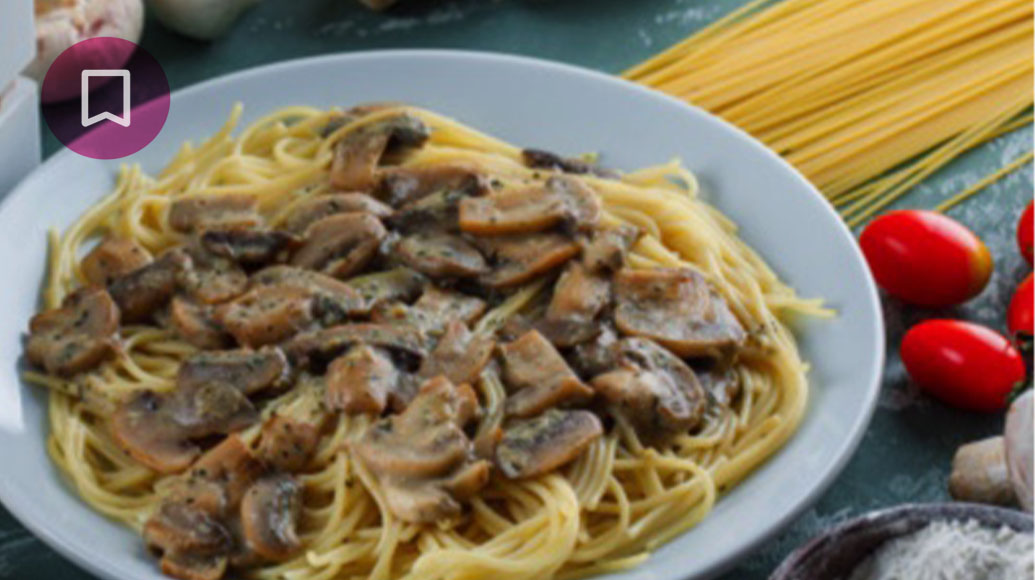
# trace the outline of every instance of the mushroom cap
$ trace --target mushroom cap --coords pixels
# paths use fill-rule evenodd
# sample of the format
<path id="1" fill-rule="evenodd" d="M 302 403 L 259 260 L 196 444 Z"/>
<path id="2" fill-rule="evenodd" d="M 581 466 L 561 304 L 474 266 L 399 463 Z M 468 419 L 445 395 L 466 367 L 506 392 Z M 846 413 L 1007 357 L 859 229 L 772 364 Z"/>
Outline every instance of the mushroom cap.
<path id="1" fill-rule="evenodd" d="M 242 531 L 246 544 L 260 556 L 273 561 L 283 560 L 294 554 L 302 545 L 297 533 L 297 527 L 302 505 L 302 487 L 292 475 L 280 473 L 263 477 L 254 483 L 245 494 L 241 502 L 240 514 Z"/>

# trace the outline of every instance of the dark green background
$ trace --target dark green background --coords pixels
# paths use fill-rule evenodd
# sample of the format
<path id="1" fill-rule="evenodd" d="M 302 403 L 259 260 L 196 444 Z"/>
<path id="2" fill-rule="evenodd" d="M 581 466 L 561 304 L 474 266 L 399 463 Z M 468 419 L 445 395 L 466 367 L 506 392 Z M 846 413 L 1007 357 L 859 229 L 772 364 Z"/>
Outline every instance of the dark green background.
<path id="1" fill-rule="evenodd" d="M 266 0 L 248 13 L 224 39 L 211 43 L 199 43 L 166 30 L 149 20 L 142 43 L 162 64 L 174 89 L 248 67 L 286 59 L 337 52 L 406 47 L 466 48 L 537 56 L 616 73 L 666 47 L 740 4 L 740 0 L 464 0 L 445 2 L 410 0 L 386 14 L 369 13 L 351 0 Z M 910 310 L 890 300 L 885 301 L 889 349 L 883 389 L 875 417 L 856 456 L 822 499 L 760 551 L 744 560 L 726 579 L 756 580 L 765 578 L 789 551 L 821 530 L 857 514 L 880 507 L 909 502 L 946 500 L 945 483 L 952 454 L 959 444 L 998 432 L 1003 418 L 953 411 L 917 393 L 907 382 L 895 351 L 904 329 L 922 318 L 939 315 L 962 316 L 1002 329 L 1004 312 L 1014 287 L 1028 271 L 1014 245 L 1014 224 L 1024 204 L 1032 197 L 1032 167 L 1014 173 L 950 213 L 976 230 L 990 246 L 997 264 L 992 283 L 980 297 L 956 311 L 936 312 Z M 1032 132 L 1029 126 L 968 154 L 920 186 L 898 204 L 902 207 L 929 207 L 1031 148 Z M 90 577 L 40 543 L 0 508 L 0 579 L 45 578 L 51 580 L 85 580 Z M 48 156 L 60 146 L 45 130 L 44 153 Z M 299 87 L 301 101 L 306 88 Z"/>

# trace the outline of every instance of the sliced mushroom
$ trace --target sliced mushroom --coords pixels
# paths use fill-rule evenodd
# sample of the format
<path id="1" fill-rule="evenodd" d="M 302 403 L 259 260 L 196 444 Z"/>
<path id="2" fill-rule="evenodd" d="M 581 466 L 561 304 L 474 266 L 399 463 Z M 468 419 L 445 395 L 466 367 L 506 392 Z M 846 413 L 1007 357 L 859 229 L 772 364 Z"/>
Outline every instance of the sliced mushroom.
<path id="1" fill-rule="evenodd" d="M 694 372 L 680 359 L 666 349 L 649 340 L 640 338 L 625 338 L 619 345 L 619 368 L 597 376 L 591 382 L 592 386 L 647 439 L 663 439 L 670 435 L 691 430 L 698 425 L 706 409 L 707 397 Z"/>
<path id="2" fill-rule="evenodd" d="M 459 224 L 463 231 L 478 235 L 495 235 L 539 232 L 567 222 L 578 229 L 589 229 L 597 223 L 601 210 L 601 203 L 597 194 L 576 178 L 558 176 L 531 187 L 516 189 L 481 197 L 469 197 L 459 201 Z"/>
<path id="3" fill-rule="evenodd" d="M 474 496 L 487 485 L 491 474 L 491 465 L 489 461 L 483 460 L 476 460 L 464 464 L 449 477 L 442 482 L 442 488 L 455 500 L 463 501 Z"/>
<path id="4" fill-rule="evenodd" d="M 531 330 L 513 342 L 502 345 L 500 349 L 504 362 L 504 381 L 508 388 L 509 395 L 506 405 L 507 414 L 523 417 L 527 417 L 538 414 L 548 408 L 564 404 L 585 401 L 592 397 L 594 391 L 581 382 L 551 343 L 537 331 Z"/>
<path id="5" fill-rule="evenodd" d="M 618 226 L 601 227 L 595 228 L 587 239 L 579 240 L 582 247 L 582 261 L 589 271 L 595 273 L 602 272 L 611 273 L 620 269 L 624 265 L 626 256 L 632 247 L 640 237 L 640 229 L 627 225 L 616 225 Z"/>
<path id="6" fill-rule="evenodd" d="M 226 347 L 230 340 L 229 336 L 215 318 L 215 308 L 211 305 L 201 304 L 193 300 L 181 296 L 177 296 L 172 299 L 169 310 L 170 316 L 169 320 L 172 326 L 183 339 L 195 346 L 202 349 L 220 349 Z"/>
<path id="7" fill-rule="evenodd" d="M 614 285 L 616 304 L 614 316 L 617 327 L 624 333 L 649 338 L 656 341 L 682 357 L 700 356 L 719 357 L 740 345 L 745 339 L 745 332 L 722 298 L 715 293 L 701 274 L 689 269 L 670 269 L 640 270 L 624 269 L 615 274 Z"/>
<path id="8" fill-rule="evenodd" d="M 575 459 L 595 440 L 603 434 L 603 427 L 596 415 L 589 411 L 549 409 L 542 414 L 530 419 L 515 421 L 507 426 L 496 449 L 496 464 L 506 477 L 513 479 L 528 478 L 547 473 Z"/>
<path id="9" fill-rule="evenodd" d="M 188 472 L 186 476 L 174 478 L 165 493 L 164 502 L 169 503 L 182 503 L 199 509 L 208 514 L 221 518 L 227 515 L 229 509 L 227 489 L 222 482 Z"/>
<path id="10" fill-rule="evenodd" d="M 455 320 L 468 324 L 472 324 L 486 311 L 487 305 L 482 299 L 458 292 L 441 289 L 429 284 L 414 305 L 414 308 L 427 314 L 428 317 L 442 322 L 434 328 L 442 328 L 446 322 Z"/>
<path id="11" fill-rule="evenodd" d="M 364 193 L 334 193 L 325 195 L 313 196 L 298 204 L 285 221 L 284 228 L 297 235 L 304 235 L 310 225 L 324 218 L 341 213 L 367 213 L 383 219 L 391 215 L 393 211 L 391 207 Z"/>
<path id="12" fill-rule="evenodd" d="M 198 245 L 192 245 L 183 249 L 190 257 L 190 267 L 181 271 L 178 281 L 192 296 L 203 303 L 212 304 L 227 301 L 243 293 L 247 289 L 248 278 L 243 269 L 233 260 L 217 255 Z"/>
<path id="13" fill-rule="evenodd" d="M 200 352 L 186 359 L 180 366 L 177 377 L 177 384 L 179 389 L 194 389 L 210 382 L 217 382 L 230 385 L 247 395 L 251 395 L 270 389 L 277 389 L 286 386 L 290 380 L 290 369 L 286 357 L 281 349 L 274 347 L 264 347 L 258 350 L 242 349 L 212 352 Z"/>
<path id="14" fill-rule="evenodd" d="M 476 413 L 477 401 L 473 391 L 466 385 L 455 386 L 442 376 L 424 384 L 417 396 L 401 414 L 391 416 L 376 423 L 353 445 L 353 450 L 379 481 L 390 510 L 402 521 L 417 523 L 431 523 L 459 513 L 461 500 L 484 486 L 488 480 L 488 464 L 473 459 L 471 443 L 462 428 Z"/>
<path id="15" fill-rule="evenodd" d="M 427 281 L 424 276 L 408 268 L 395 268 L 395 269 L 359 276 L 351 279 L 347 282 L 350 287 L 359 293 L 362 305 L 361 312 L 367 314 L 379 304 L 395 301 L 411 301 L 419 296 Z"/>
<path id="16" fill-rule="evenodd" d="M 112 236 L 107 236 L 82 259 L 81 269 L 87 282 L 104 288 L 117 278 L 143 267 L 152 261 L 150 254 L 138 243 L 134 239 Z"/>
<path id="17" fill-rule="evenodd" d="M 618 173 L 612 170 L 600 167 L 595 164 L 576 158 L 564 157 L 548 151 L 530 148 L 522 150 L 522 157 L 526 166 L 535 169 L 544 169 L 573 174 L 587 174 L 610 179 L 615 179 L 619 177 Z"/>
<path id="18" fill-rule="evenodd" d="M 255 196 L 241 194 L 217 195 L 203 195 L 180 198 L 171 204 L 168 218 L 170 226 L 174 229 L 183 232 L 198 232 L 209 229 L 247 229 L 261 225 L 262 219 L 257 210 L 258 201 Z"/>
<path id="19" fill-rule="evenodd" d="M 168 576 L 182 580 L 219 580 L 223 578 L 227 570 L 228 560 L 224 554 L 200 555 L 189 553 L 174 553 L 164 555 L 160 561 L 160 566 L 162 573 Z"/>
<path id="20" fill-rule="evenodd" d="M 205 382 L 191 388 L 180 388 L 172 396 L 172 404 L 168 408 L 172 413 L 173 419 L 187 437 L 198 439 L 217 434 L 227 434 L 249 426 L 258 420 L 258 413 L 247 397 L 233 385 L 217 382 Z"/>
<path id="21" fill-rule="evenodd" d="M 545 315 L 536 327 L 552 342 L 559 347 L 569 347 L 591 339 L 601 331 L 601 326 L 597 321 L 597 316 L 610 301 L 610 281 L 605 277 L 590 273 L 587 268 L 578 262 L 572 262 L 561 275 L 554 287 L 554 291 Z"/>
<path id="22" fill-rule="evenodd" d="M 396 256 L 408 266 L 433 278 L 453 278 L 474 277 L 488 272 L 488 267 L 483 256 L 475 247 L 460 236 L 446 233 L 421 233 L 404 237 L 394 248 Z"/>
<path id="23" fill-rule="evenodd" d="M 374 112 L 381 111 L 390 108 L 395 108 L 404 107 L 405 103 L 386 101 L 365 103 L 353 106 L 343 112 L 332 115 L 327 123 L 319 132 L 320 136 L 325 138 L 330 136 L 334 132 L 359 119 Z"/>
<path id="24" fill-rule="evenodd" d="M 273 414 L 263 425 L 256 454 L 262 462 L 278 471 L 292 473 L 303 469 L 315 451 L 320 439 L 320 428 L 319 421 L 312 423 L 277 414 Z"/>
<path id="25" fill-rule="evenodd" d="M 297 527 L 302 505 L 302 487 L 295 478 L 290 475 L 281 473 L 264 477 L 255 482 L 245 495 L 241 503 L 241 523 L 244 539 L 249 548 L 263 558 L 273 561 L 282 561 L 297 552 L 302 545 L 297 533 Z"/>
<path id="26" fill-rule="evenodd" d="M 170 300 L 176 289 L 179 278 L 192 267 L 192 259 L 186 252 L 177 248 L 164 253 L 153 262 L 115 279 L 108 287 L 111 296 L 119 307 L 122 323 L 134 323 L 146 321 Z"/>
<path id="27" fill-rule="evenodd" d="M 478 167 L 473 164 L 456 162 L 437 164 L 429 166 L 389 168 L 384 170 L 376 192 L 377 197 L 393 207 L 401 208 L 437 192 L 454 192 L 464 196 L 476 196 L 486 194 L 490 188 Z"/>
<path id="28" fill-rule="evenodd" d="M 225 497 L 225 507 L 230 508 L 238 505 L 246 492 L 267 470 L 267 466 L 262 463 L 238 435 L 232 434 L 224 438 L 221 442 L 204 453 L 197 461 L 189 472 L 189 477 L 213 482 L 222 487 Z"/>
<path id="29" fill-rule="evenodd" d="M 232 538 L 229 532 L 214 515 L 185 502 L 164 502 L 145 523 L 143 533 L 146 543 L 151 549 L 172 557 L 172 562 L 180 561 L 177 557 L 182 555 L 203 556 L 215 556 L 227 553 L 232 545 Z M 195 568 L 191 562 L 189 568 Z"/>
<path id="30" fill-rule="evenodd" d="M 299 267 L 317 270 L 339 278 L 347 278 L 362 269 L 376 254 L 380 243 L 388 233 L 377 218 L 368 213 L 346 213 L 326 217 L 316 222 L 309 227 L 304 245 L 292 256 L 291 264 Z"/>
<path id="31" fill-rule="evenodd" d="M 472 389 L 465 385 L 456 386 L 443 377 L 437 377 L 422 384 L 417 396 L 402 413 L 385 418 L 371 426 L 355 446 L 356 451 L 370 469 L 376 473 L 416 478 L 442 475 L 469 457 L 470 443 L 462 428 L 477 410 L 477 399 Z"/>
<path id="32" fill-rule="evenodd" d="M 175 473 L 183 471 L 191 465 L 200 453 L 200 448 L 187 436 L 185 428 L 175 420 L 171 408 L 176 405 L 171 398 L 148 391 L 141 391 L 119 406 L 110 418 L 111 431 L 114 441 L 137 461 L 149 468 L 160 473 Z"/>
<path id="33" fill-rule="evenodd" d="M 240 230 L 233 229 L 229 230 L 209 230 L 204 232 L 201 237 L 201 243 L 204 248 L 213 254 L 228 259 L 245 266 L 252 267 L 265 265 L 274 261 L 297 240 L 294 235 L 278 230 L 262 230 L 254 229 Z"/>
<path id="34" fill-rule="evenodd" d="M 424 232 L 459 233 L 458 210 L 460 200 L 468 195 L 462 190 L 451 190 L 447 189 L 428 194 L 402 206 L 391 216 L 385 220 L 386 225 L 402 235 Z"/>
<path id="35" fill-rule="evenodd" d="M 430 135 L 430 129 L 419 119 L 409 114 L 399 114 L 390 116 L 363 126 L 347 134 L 336 144 L 335 153 L 330 172 L 331 184 L 340 189 L 354 191 L 370 191 L 377 183 L 377 170 L 384 157 L 407 149 L 418 148 L 423 145 Z"/>
<path id="36" fill-rule="evenodd" d="M 561 266 L 578 254 L 579 248 L 577 244 L 567 237 L 554 233 L 539 233 L 535 234 L 478 238 L 476 241 L 495 262 L 493 271 L 481 277 L 481 282 L 492 288 L 503 288 L 522 284 L 547 273 Z"/>
<path id="37" fill-rule="evenodd" d="M 569 362 L 579 375 L 583 377 L 592 377 L 615 368 L 618 364 L 618 359 L 620 352 L 618 347 L 619 338 L 613 327 L 609 324 L 602 324 L 600 333 L 592 340 L 578 344 L 570 350 L 568 357 Z"/>
<path id="38" fill-rule="evenodd" d="M 716 365 L 715 367 L 702 372 L 696 372 L 697 378 L 702 387 L 710 396 L 712 400 L 724 407 L 730 407 L 740 392 L 741 386 L 739 376 L 731 367 L 724 365 Z"/>
<path id="39" fill-rule="evenodd" d="M 370 308 L 365 300 L 356 289 L 344 282 L 321 273 L 286 265 L 279 265 L 266 268 L 252 275 L 249 288 L 273 287 L 292 288 L 311 294 L 313 303 L 313 314 L 323 325 L 331 325 L 341 323 L 351 315 L 368 313 Z"/>
<path id="40" fill-rule="evenodd" d="M 243 394 L 232 386 L 212 381 L 191 389 L 181 389 L 168 394 L 159 394 L 152 391 L 140 391 L 118 406 L 111 418 L 112 435 L 117 444 L 139 462 L 160 473 L 175 473 L 185 470 L 198 455 L 199 449 L 193 441 L 212 435 L 229 433 L 254 423 L 258 417 L 254 408 Z"/>
<path id="41" fill-rule="evenodd" d="M 162 568 L 165 573 L 188 580 L 217 580 L 222 577 L 235 544 L 232 531 L 227 525 L 228 510 L 239 505 L 245 492 L 265 469 L 237 437 L 231 436 L 209 451 L 200 459 L 187 477 L 176 480 L 170 493 L 144 526 L 144 536 L 151 548 L 162 553 Z"/>
<path id="42" fill-rule="evenodd" d="M 446 325 L 445 333 L 436 346 L 422 362 L 418 373 L 419 377 L 430 378 L 441 375 L 456 384 L 472 384 L 491 359 L 497 342 L 492 335 L 485 333 L 472 334 L 463 321 L 453 320 Z"/>
<path id="43" fill-rule="evenodd" d="M 303 366 L 328 362 L 342 353 L 347 347 L 360 343 L 392 349 L 420 358 L 425 352 L 424 338 L 420 330 L 414 327 L 398 325 L 370 323 L 352 323 L 310 332 L 297 336 L 284 344 L 284 349 L 291 361 Z"/>
<path id="44" fill-rule="evenodd" d="M 459 321 L 465 324 L 472 324 L 482 315 L 487 307 L 486 303 L 479 298 L 448 290 L 443 290 L 429 284 L 419 300 L 411 306 L 403 303 L 382 304 L 371 313 L 371 320 L 378 323 L 407 325 L 416 327 L 432 336 L 440 336 L 445 330 L 446 325 L 453 321 Z"/>
<path id="45" fill-rule="evenodd" d="M 348 414 L 357 414 L 368 413 L 378 415 L 382 413 L 387 405 L 389 397 L 396 388 L 399 381 L 399 373 L 388 354 L 381 349 L 357 343 L 329 364 L 327 371 L 326 405 L 332 409 L 342 410 Z"/>
<path id="46" fill-rule="evenodd" d="M 94 287 L 86 287 L 72 293 L 65 298 L 60 308 L 40 313 L 32 318 L 29 325 L 30 332 L 26 344 L 26 356 L 32 364 L 43 367 L 50 374 L 67 376 L 92 369 L 115 352 L 119 318 L 119 310 L 107 291 Z"/>
<path id="47" fill-rule="evenodd" d="M 314 319 L 313 297 L 308 291 L 293 286 L 260 286 L 249 291 L 232 301 L 217 308 L 215 312 L 216 319 L 242 345 L 253 347 L 276 343 L 288 339 L 310 326 Z"/>

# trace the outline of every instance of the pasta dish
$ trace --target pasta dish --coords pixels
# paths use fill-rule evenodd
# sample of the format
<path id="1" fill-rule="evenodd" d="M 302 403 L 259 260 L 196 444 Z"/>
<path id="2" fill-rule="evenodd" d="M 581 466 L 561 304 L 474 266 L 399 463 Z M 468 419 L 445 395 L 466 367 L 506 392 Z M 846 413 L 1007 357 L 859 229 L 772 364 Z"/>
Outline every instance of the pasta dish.
<path id="1" fill-rule="evenodd" d="M 602 168 L 592 156 L 570 157 L 510 145 L 429 111 L 392 102 L 344 109 L 284 108 L 235 133 L 240 106 L 223 128 L 202 144 L 186 144 L 163 171 L 150 177 L 134 166 L 122 169 L 116 188 L 63 233 L 53 232 L 42 311 L 29 322 L 27 380 L 49 388 L 49 454 L 88 505 L 138 531 L 166 575 L 186 580 L 240 577 L 271 579 L 533 579 L 581 577 L 636 566 L 652 550 L 705 518 L 718 498 L 780 448 L 800 423 L 807 400 L 806 370 L 787 322 L 796 314 L 825 314 L 818 301 L 798 298 L 737 235 L 735 224 L 699 198 L 695 177 L 676 161 L 627 173 Z"/>

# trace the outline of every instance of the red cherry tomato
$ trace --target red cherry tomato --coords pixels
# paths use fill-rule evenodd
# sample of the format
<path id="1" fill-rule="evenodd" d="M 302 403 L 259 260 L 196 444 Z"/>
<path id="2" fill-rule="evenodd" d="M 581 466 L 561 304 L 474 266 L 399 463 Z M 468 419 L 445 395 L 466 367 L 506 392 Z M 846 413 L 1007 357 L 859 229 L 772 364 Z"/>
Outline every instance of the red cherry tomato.
<path id="1" fill-rule="evenodd" d="M 1025 378 L 1025 366 L 1021 355 L 1006 338 L 993 330 L 977 324 L 955 320 L 929 320 L 915 326 L 908 331 L 901 344 L 900 355 L 908 373 L 919 387 L 944 402 L 963 409 L 990 412 L 1004 409 L 1012 389 Z"/>
<path id="2" fill-rule="evenodd" d="M 923 210 L 900 210 L 882 215 L 869 224 L 860 236 L 860 245 L 877 283 L 891 295 L 911 304 L 929 307 L 942 307 L 961 303 L 979 294 L 990 278 L 993 267 L 991 255 L 983 241 L 962 224 L 940 213 Z"/>
<path id="3" fill-rule="evenodd" d="M 1035 252 L 1035 234 L 1033 222 L 1033 201 L 1029 203 L 1019 219 L 1017 233 L 1017 242 L 1021 253 L 1031 267 L 1033 263 L 1033 252 Z"/>
<path id="4" fill-rule="evenodd" d="M 1010 334 L 1019 340 L 1030 341 L 1032 336 L 1035 332 L 1035 313 L 1033 313 L 1035 297 L 1035 283 L 1033 283 L 1033 275 L 1029 274 L 1016 289 L 1010 303 L 1007 316 L 1007 323 Z"/>

